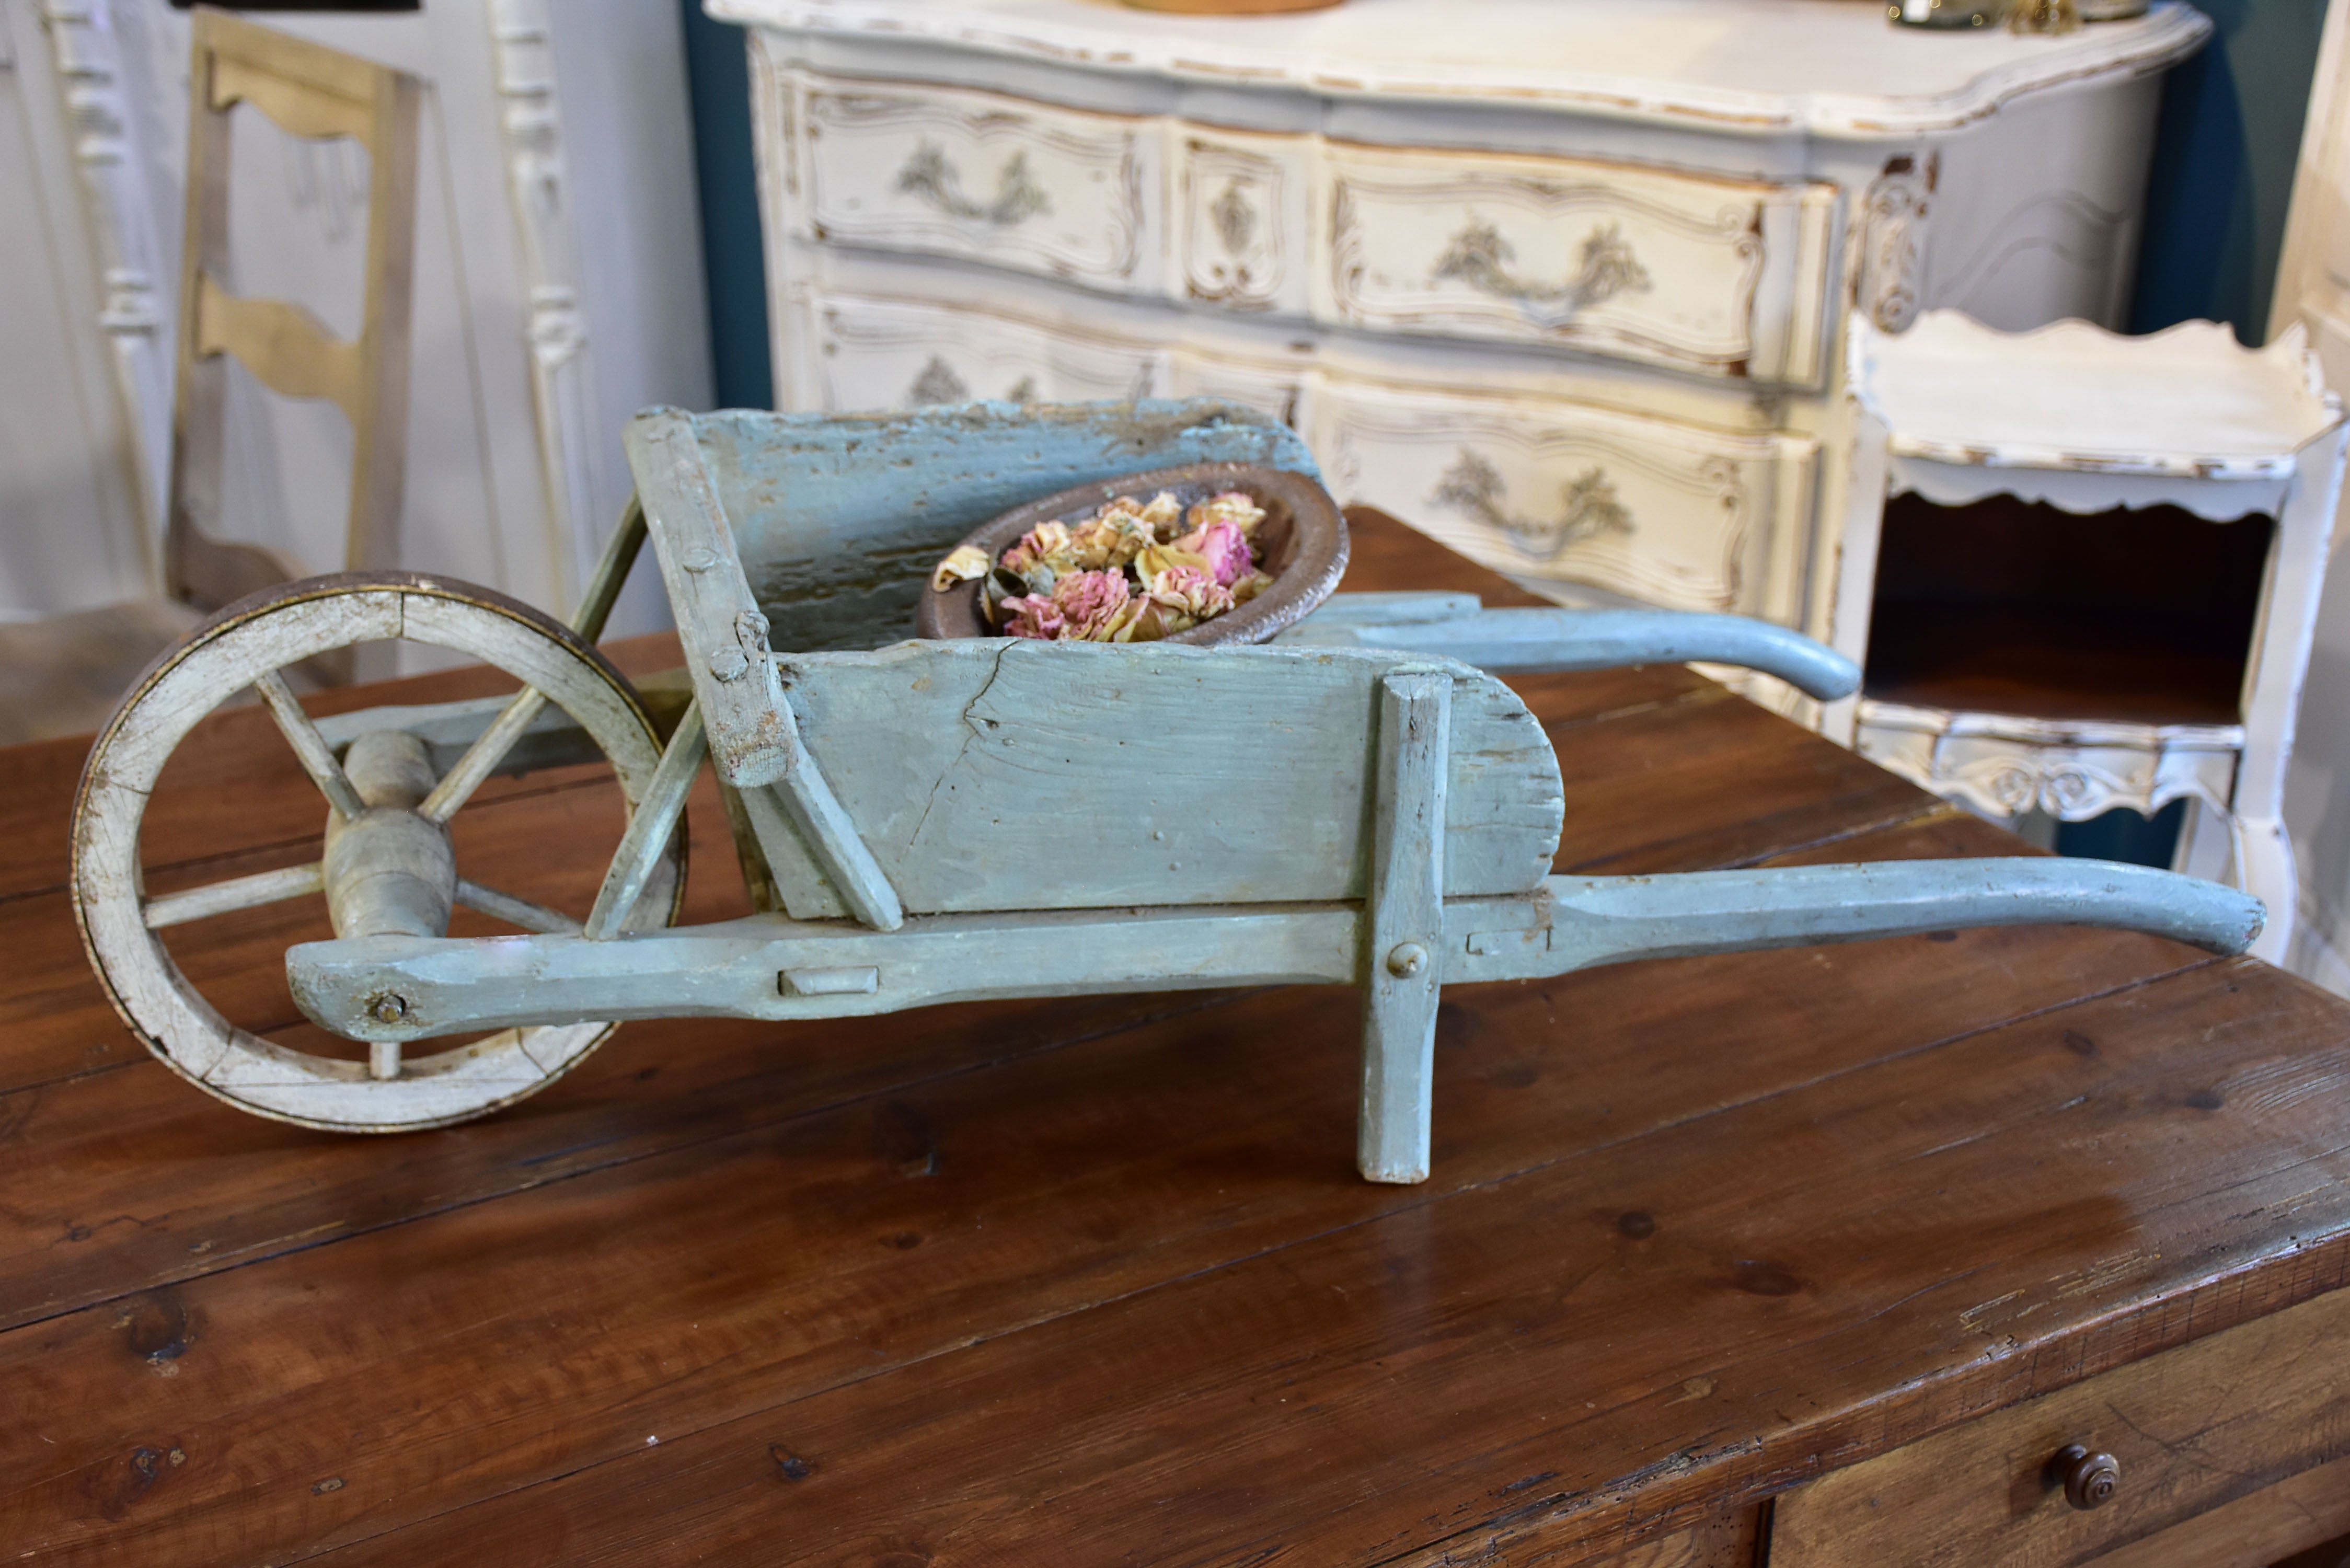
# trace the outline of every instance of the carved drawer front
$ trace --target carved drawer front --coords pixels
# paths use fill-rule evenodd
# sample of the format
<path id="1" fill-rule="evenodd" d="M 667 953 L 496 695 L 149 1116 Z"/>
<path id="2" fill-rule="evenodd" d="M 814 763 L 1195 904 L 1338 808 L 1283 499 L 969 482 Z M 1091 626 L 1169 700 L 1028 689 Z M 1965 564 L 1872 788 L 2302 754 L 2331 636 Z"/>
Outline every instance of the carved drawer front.
<path id="1" fill-rule="evenodd" d="M 2063 821 L 2087 821 L 2116 806 L 2129 806 L 2149 815 L 2177 798 L 2198 798 L 2224 815 L 2230 807 L 2244 731 L 2234 725 L 2180 725 L 2038 720 L 2007 715 L 1958 712 L 1864 699 L 1858 708 L 1855 750 L 1934 794 L 1994 815 L 2013 815 L 2037 808 Z"/>
<path id="2" fill-rule="evenodd" d="M 1010 314 L 900 299 L 831 295 L 818 297 L 811 312 L 818 338 L 817 401 L 827 412 L 897 409 L 988 399 L 1014 401 L 1074 401 L 1165 395 L 1164 357 L 1146 343 L 1096 334 L 1079 334 Z"/>
<path id="3" fill-rule="evenodd" d="M 1304 138 L 1214 132 L 1182 126 L 1176 195 L 1180 296 L 1233 311 L 1305 316 L 1309 306 L 1309 193 L 1315 181 L 1310 145 Z"/>
<path id="4" fill-rule="evenodd" d="M 1673 172 L 1618 163 L 1436 151 L 1391 151 L 1333 143 L 1329 154 L 1327 260 L 1315 314 L 1367 329 L 1536 342 L 1673 366 L 1702 374 L 1812 386 L 1818 383 L 1836 205 L 1833 186 L 1811 182 L 1768 183 Z"/>
<path id="5" fill-rule="evenodd" d="M 1757 614 L 1792 623 L 1802 607 L 1795 554 L 1807 514 L 1816 442 L 1784 434 L 1741 435 L 1559 400 L 1485 397 L 1335 380 L 1317 395 L 1315 447 L 1342 499 L 1386 508 L 1473 559 L 1505 573 L 1586 584 L 1666 607 Z"/>
<path id="6" fill-rule="evenodd" d="M 1777 1498 L 1772 1529 L 1771 1568 L 1973 1568 L 1992 1563 L 2022 1568 L 2267 1563 L 2324 1542 L 2342 1529 L 2344 1509 L 2314 1510 L 2294 1501 L 2290 1479 L 2350 1452 L 2350 1291 L 2343 1290 L 2088 1379 L 1813 1480 Z M 2241 1528 L 2237 1542 L 2264 1543 L 2259 1555 L 2188 1549 L 2191 1520 L 2224 1507 Z"/>
<path id="7" fill-rule="evenodd" d="M 962 257 L 1121 292 L 1156 289 L 1159 180 L 1155 127 L 1149 121 L 1051 107 L 986 92 L 803 74 L 797 81 L 802 202 L 811 237 L 830 244 Z"/>

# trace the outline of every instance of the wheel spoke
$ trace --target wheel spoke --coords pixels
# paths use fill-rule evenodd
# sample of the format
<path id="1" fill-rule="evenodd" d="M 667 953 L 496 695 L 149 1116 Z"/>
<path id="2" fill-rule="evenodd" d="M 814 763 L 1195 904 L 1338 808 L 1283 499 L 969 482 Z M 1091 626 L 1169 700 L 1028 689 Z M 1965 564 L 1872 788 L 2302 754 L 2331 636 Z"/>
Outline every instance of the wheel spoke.
<path id="1" fill-rule="evenodd" d="M 354 819 L 367 809 L 322 736 L 302 709 L 279 670 L 273 670 L 253 680 L 253 687 L 263 699 L 301 764 L 334 808 L 346 820 Z"/>
<path id="2" fill-rule="evenodd" d="M 494 772 L 548 701 L 537 690 L 525 687 L 467 750 L 418 809 L 435 823 L 446 823 Z M 584 640 L 592 643 L 598 639 L 648 535 L 640 504 L 632 496 L 584 597 L 573 625 Z"/>
<path id="3" fill-rule="evenodd" d="M 548 699 L 535 688 L 525 688 L 515 695 L 486 730 L 473 743 L 417 808 L 421 815 L 436 823 L 445 823 L 491 774 L 545 706 Z"/>
<path id="4" fill-rule="evenodd" d="M 143 922 L 149 929 L 159 929 L 220 914 L 250 909 L 323 890 L 323 870 L 320 862 L 301 866 L 252 875 L 145 900 L 140 908 Z"/>
<path id="5" fill-rule="evenodd" d="M 582 923 L 561 912 L 460 877 L 456 882 L 455 901 L 461 905 L 526 930 L 545 934 L 577 934 Z"/>

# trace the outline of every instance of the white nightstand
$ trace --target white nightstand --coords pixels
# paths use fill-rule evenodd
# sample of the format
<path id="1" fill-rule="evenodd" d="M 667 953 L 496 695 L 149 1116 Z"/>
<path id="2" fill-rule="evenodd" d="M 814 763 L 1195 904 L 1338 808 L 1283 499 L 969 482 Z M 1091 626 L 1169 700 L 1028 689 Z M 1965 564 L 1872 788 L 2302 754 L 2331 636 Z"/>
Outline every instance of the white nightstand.
<path id="1" fill-rule="evenodd" d="M 2285 773 L 2326 563 L 2345 439 L 2339 401 L 2324 386 L 2299 327 L 2262 350 L 2243 349 L 2226 327 L 2198 322 L 2134 339 L 2071 321 L 2015 336 L 1939 311 L 1896 337 L 1858 321 L 1851 330 L 1854 470 L 1831 640 L 1866 666 L 1863 693 L 1827 709 L 1825 732 L 1932 791 L 2001 819 L 2036 810 L 2077 822 L 2122 805 L 2151 814 L 2176 798 L 2196 802 L 2179 848 L 2180 867 L 2231 880 L 2267 901 L 2272 919 L 2255 952 L 2280 961 L 2295 919 L 2295 866 L 2282 814 Z"/>

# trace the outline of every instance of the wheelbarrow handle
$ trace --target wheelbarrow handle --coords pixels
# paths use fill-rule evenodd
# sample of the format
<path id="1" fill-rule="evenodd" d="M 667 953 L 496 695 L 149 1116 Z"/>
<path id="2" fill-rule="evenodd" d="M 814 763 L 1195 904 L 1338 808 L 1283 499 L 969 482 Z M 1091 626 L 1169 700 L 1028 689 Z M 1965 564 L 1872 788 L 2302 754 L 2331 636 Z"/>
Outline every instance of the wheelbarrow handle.
<path id="1" fill-rule="evenodd" d="M 1430 593 L 1336 597 L 1280 639 L 1285 642 L 1399 649 L 1451 658 L 1496 674 L 1603 670 L 1650 663 L 1711 662 L 1747 668 L 1777 677 L 1815 699 L 1831 700 L 1850 694 L 1859 686 L 1860 671 L 1851 660 L 1810 638 L 1766 622 L 1741 616 L 1655 609 L 1482 608 L 1471 595 Z"/>
<path id="2" fill-rule="evenodd" d="M 2240 954 L 2259 936 L 2267 914 L 2260 900 L 2215 883 L 2138 866 L 2078 859 L 2010 858 L 1895 862 L 1696 873 L 1646 877 L 1550 877 L 1551 923 L 1544 971 L 1555 973 L 1620 961 L 1867 939 L 1982 926 L 2074 923 L 2160 934 L 2220 954 Z"/>

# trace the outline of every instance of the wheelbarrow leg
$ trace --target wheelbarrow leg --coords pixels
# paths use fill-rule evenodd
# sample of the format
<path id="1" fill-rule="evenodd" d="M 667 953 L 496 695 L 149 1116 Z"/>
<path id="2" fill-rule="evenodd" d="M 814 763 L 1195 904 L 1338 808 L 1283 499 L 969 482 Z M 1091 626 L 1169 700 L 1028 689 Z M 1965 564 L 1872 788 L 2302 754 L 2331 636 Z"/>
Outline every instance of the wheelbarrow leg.
<path id="1" fill-rule="evenodd" d="M 1399 671 L 1383 677 L 1378 700 L 1374 837 L 1367 899 L 1362 1083 L 1358 1128 L 1358 1168 L 1366 1179 L 1415 1184 L 1430 1175 L 1433 1047 L 1440 975 L 1451 677 L 1441 672 Z"/>

